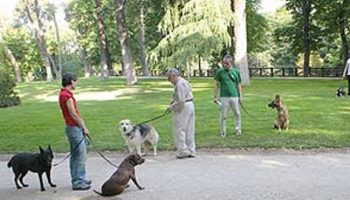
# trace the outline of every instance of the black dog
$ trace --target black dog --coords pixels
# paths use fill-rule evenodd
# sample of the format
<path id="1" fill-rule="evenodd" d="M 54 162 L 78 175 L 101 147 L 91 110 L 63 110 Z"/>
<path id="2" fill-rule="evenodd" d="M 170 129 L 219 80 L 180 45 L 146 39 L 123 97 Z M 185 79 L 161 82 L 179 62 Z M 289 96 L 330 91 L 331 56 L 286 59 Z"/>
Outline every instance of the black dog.
<path id="1" fill-rule="evenodd" d="M 14 179 L 17 189 L 21 189 L 21 187 L 18 183 L 18 178 L 23 187 L 28 187 L 28 185 L 24 183 L 23 184 L 23 179 L 29 170 L 30 171 L 37 173 L 39 178 L 40 183 L 41 191 L 45 191 L 43 184 L 42 178 L 42 174 L 45 172 L 47 176 L 48 182 L 52 188 L 57 186 L 51 182 L 51 173 L 50 175 L 51 168 L 51 164 L 54 156 L 50 146 L 49 144 L 48 149 L 44 150 L 39 146 L 40 152 L 40 153 L 33 154 L 29 153 L 21 153 L 14 155 L 8 163 L 7 165 L 10 169 L 11 166 L 15 176 Z"/>
<path id="2" fill-rule="evenodd" d="M 345 96 L 346 93 L 343 87 L 339 87 L 336 92 L 336 96 L 340 97 Z"/>

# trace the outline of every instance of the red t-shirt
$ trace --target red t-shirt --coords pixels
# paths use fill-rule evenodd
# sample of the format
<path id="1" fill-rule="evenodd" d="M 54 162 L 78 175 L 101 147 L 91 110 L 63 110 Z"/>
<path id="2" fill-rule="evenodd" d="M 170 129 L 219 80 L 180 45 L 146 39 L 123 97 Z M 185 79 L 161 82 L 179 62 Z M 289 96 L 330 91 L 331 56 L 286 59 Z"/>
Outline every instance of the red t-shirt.
<path id="1" fill-rule="evenodd" d="M 59 102 L 66 125 L 73 126 L 78 126 L 78 125 L 73 119 L 70 114 L 68 109 L 67 102 L 71 97 L 73 101 L 74 108 L 76 111 L 78 115 L 80 115 L 78 110 L 77 107 L 76 101 L 73 96 L 73 93 L 68 90 L 64 88 L 62 88 L 60 92 L 59 98 Z"/>

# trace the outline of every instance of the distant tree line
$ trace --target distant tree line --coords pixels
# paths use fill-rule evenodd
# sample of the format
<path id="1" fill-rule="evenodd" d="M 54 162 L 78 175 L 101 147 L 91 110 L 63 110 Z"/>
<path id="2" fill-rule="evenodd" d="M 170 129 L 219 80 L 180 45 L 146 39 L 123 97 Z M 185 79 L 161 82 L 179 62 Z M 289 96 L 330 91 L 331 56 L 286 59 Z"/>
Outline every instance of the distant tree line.
<path id="1" fill-rule="evenodd" d="M 180 0 L 74 0 L 64 6 L 65 18 L 70 28 L 64 30 L 57 18 L 58 10 L 52 0 L 20 0 L 16 8 L 15 20 L 7 26 L 4 19 L 0 19 L 1 30 L 0 41 L 0 67 L 19 82 L 23 81 L 60 79 L 63 72 L 72 71 L 82 76 L 99 76 L 104 79 L 116 75 L 125 75 L 127 84 L 133 84 L 137 82 L 136 70 L 141 71 L 143 76 L 150 76 L 150 70 L 162 71 L 169 67 L 178 67 L 186 73 L 196 70 L 214 69 L 219 67 L 222 56 L 227 53 L 233 54 L 247 84 L 249 84 L 249 74 L 248 67 L 301 68 L 304 76 L 309 76 L 311 67 L 335 68 L 342 66 L 349 55 L 350 25 L 350 3 L 346 0 L 287 0 L 285 6 L 271 14 L 259 14 L 260 0 Z"/>

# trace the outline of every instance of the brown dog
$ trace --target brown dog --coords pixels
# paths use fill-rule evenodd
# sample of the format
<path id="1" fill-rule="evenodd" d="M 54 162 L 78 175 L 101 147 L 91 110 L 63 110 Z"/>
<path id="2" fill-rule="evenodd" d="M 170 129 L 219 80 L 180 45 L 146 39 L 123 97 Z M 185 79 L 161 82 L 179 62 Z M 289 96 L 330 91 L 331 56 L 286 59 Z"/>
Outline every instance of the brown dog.
<path id="1" fill-rule="evenodd" d="M 279 95 L 276 95 L 274 100 L 269 103 L 268 106 L 272 108 L 276 108 L 277 112 L 277 116 L 274 123 L 274 128 L 276 128 L 280 131 L 283 129 L 289 130 L 289 117 L 288 110 L 287 106 L 283 104 L 281 100 Z"/>
<path id="2" fill-rule="evenodd" d="M 145 189 L 139 185 L 136 179 L 135 172 L 135 166 L 142 164 L 145 160 L 138 154 L 132 154 L 123 160 L 123 161 L 119 166 L 116 172 L 103 184 L 101 189 L 101 193 L 94 190 L 94 192 L 102 196 L 112 196 L 117 195 L 123 192 L 125 188 L 129 187 L 128 183 L 131 179 L 137 187 L 141 190 Z"/>

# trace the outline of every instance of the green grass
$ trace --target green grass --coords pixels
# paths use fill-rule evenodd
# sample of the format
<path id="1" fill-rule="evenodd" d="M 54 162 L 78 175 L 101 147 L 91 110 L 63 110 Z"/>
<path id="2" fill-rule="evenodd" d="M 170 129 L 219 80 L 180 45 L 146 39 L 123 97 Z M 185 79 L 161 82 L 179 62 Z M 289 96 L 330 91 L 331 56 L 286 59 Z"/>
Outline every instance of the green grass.
<path id="1" fill-rule="evenodd" d="M 244 86 L 244 105 L 250 113 L 261 120 L 255 120 L 242 111 L 243 134 L 240 138 L 233 135 L 234 128 L 232 117 L 228 122 L 228 137 L 222 140 L 218 135 L 218 120 L 219 113 L 218 106 L 212 103 L 211 99 L 214 82 L 212 78 L 193 78 L 191 82 L 194 92 L 196 111 L 196 143 L 199 148 L 249 148 L 253 147 L 268 148 L 293 148 L 298 149 L 323 147 L 336 148 L 350 147 L 349 119 L 350 107 L 350 97 L 338 98 L 334 95 L 337 87 L 346 83 L 340 80 L 305 80 L 275 79 L 255 79 L 251 81 L 251 86 Z M 80 79 L 75 94 L 78 99 L 82 97 L 78 102 L 79 109 L 89 128 L 95 144 L 100 150 L 126 150 L 125 143 L 117 129 L 118 122 L 122 119 L 129 118 L 133 123 L 138 123 L 160 115 L 171 101 L 172 85 L 164 79 L 143 79 L 136 85 L 128 87 L 124 85 L 124 80 L 117 78 L 102 80 L 95 78 L 89 79 Z M 64 132 L 64 124 L 57 101 L 60 86 L 60 82 L 34 82 L 18 84 L 16 90 L 20 95 L 22 102 L 21 106 L 0 109 L 0 152 L 5 153 L 24 151 L 37 151 L 38 145 L 46 146 L 50 143 L 55 152 L 67 152 L 68 146 Z M 290 130 L 279 135 L 277 130 L 272 129 L 272 125 L 276 112 L 268 108 L 267 103 L 278 93 L 288 106 L 290 114 Z M 169 115 L 152 122 L 161 136 L 159 150 L 173 150 L 174 146 L 171 131 L 171 116 Z"/>

